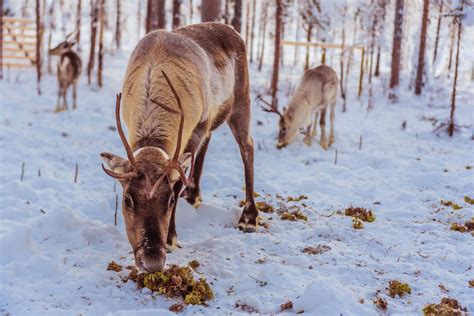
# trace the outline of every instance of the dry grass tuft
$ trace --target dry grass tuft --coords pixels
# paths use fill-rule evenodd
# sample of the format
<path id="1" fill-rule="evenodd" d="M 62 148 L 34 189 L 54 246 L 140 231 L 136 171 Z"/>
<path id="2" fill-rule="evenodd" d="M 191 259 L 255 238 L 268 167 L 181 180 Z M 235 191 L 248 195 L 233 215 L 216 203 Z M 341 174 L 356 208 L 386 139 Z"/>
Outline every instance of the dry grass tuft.
<path id="1" fill-rule="evenodd" d="M 456 299 L 446 298 L 442 298 L 440 304 L 430 304 L 426 305 L 423 309 L 423 314 L 426 316 L 442 316 L 446 315 L 455 316 L 467 315 L 466 309 L 462 307 Z"/>
<path id="2" fill-rule="evenodd" d="M 375 216 L 372 211 L 372 210 L 360 207 L 354 207 L 350 207 L 345 209 L 344 213 L 346 216 L 350 216 L 362 221 L 368 222 L 372 222 L 375 221 Z"/>

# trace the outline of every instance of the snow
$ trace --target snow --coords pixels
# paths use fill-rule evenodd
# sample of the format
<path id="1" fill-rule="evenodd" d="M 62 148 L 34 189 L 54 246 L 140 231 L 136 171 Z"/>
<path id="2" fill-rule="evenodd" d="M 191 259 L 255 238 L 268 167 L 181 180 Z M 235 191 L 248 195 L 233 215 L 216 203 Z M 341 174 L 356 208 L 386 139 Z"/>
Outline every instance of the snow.
<path id="1" fill-rule="evenodd" d="M 447 117 L 449 93 L 441 87 L 425 97 L 414 98 L 409 91 L 401 94 L 399 103 L 389 103 L 382 89 L 376 96 L 375 109 L 369 113 L 356 97 L 349 100 L 347 113 L 338 112 L 336 118 L 336 145 L 326 152 L 317 145 L 306 147 L 300 140 L 282 151 L 275 149 L 276 117 L 263 112 L 253 103 L 252 131 L 255 143 L 255 182 L 257 192 L 273 195 L 266 200 L 277 205 L 276 195 L 308 195 L 304 212 L 309 217 L 308 223 L 281 221 L 276 214 L 261 214 L 270 227 L 253 234 L 245 234 L 234 228 L 240 212 L 238 201 L 243 198 L 243 171 L 238 149 L 227 127 L 215 131 L 206 161 L 202 183 L 204 203 L 196 210 L 181 199 L 177 213 L 178 237 L 183 248 L 169 255 L 167 262 L 183 264 L 193 259 L 200 261 L 202 271 L 212 284 L 216 297 L 208 307 L 188 306 L 184 314 L 202 313 L 219 315 L 224 311 L 240 312 L 235 306 L 237 300 L 264 314 L 277 313 L 281 304 L 291 299 L 295 304 L 293 312 L 303 309 L 310 314 L 376 314 L 373 299 L 378 289 L 389 302 L 389 313 L 419 313 L 425 304 L 438 301 L 444 294 L 437 285 L 442 284 L 470 311 L 474 311 L 474 290 L 468 287 L 468 280 L 473 279 L 472 263 L 474 244 L 472 236 L 448 230 L 450 222 L 464 222 L 474 215 L 473 207 L 461 201 L 464 196 L 474 193 L 473 171 L 464 168 L 474 164 L 470 129 L 464 128 L 453 138 L 433 133 L 433 127 L 423 116 Z M 53 114 L 56 90 L 53 76 L 47 76 L 43 83 L 43 96 L 35 95 L 33 73 L 24 72 L 14 80 L 1 82 L 1 125 L 0 246 L 1 310 L 18 316 L 35 313 L 138 314 L 164 313 L 174 301 L 152 295 L 148 290 L 136 291 L 135 284 L 123 283 L 115 272 L 106 271 L 107 262 L 114 260 L 125 265 L 133 264 L 133 256 L 125 234 L 122 216 L 118 214 L 118 227 L 114 226 L 115 195 L 113 181 L 101 171 L 99 152 L 106 151 L 124 154 L 118 135 L 108 128 L 114 125 L 114 93 L 119 90 L 127 59 L 127 52 L 110 58 L 105 73 L 107 86 L 102 89 L 80 83 L 78 111 Z M 351 228 L 351 219 L 333 213 L 350 205 L 372 208 L 377 218 L 359 231 Z M 457 114 L 459 126 L 472 126 L 472 84 L 460 87 Z M 414 293 L 403 299 L 390 299 L 384 289 L 392 278 L 411 284 Z M 252 67 L 253 101 L 257 92 L 264 89 L 266 74 L 259 75 Z M 301 252 L 306 246 L 329 245 L 330 251 L 314 256 Z M 462 210 L 454 211 L 439 204 L 440 199 L 452 200 L 462 205 Z M 78 183 L 73 182 L 76 161 L 79 166 Z M 24 180 L 20 182 L 21 162 L 25 162 Z M 361 134 L 363 138 L 362 149 L 358 149 Z M 407 121 L 405 130 L 400 129 L 403 121 Z M 339 159 L 334 165 L 335 148 Z M 265 259 L 261 265 L 254 262 L 259 259 Z M 286 66 L 283 74 L 291 73 Z"/>
<path id="2" fill-rule="evenodd" d="M 272 57 L 266 56 L 262 73 L 251 64 L 252 133 L 255 145 L 255 188 L 268 203 L 278 206 L 276 195 L 289 196 L 308 195 L 303 211 L 309 222 L 282 222 L 277 214 L 260 214 L 269 229 L 261 227 L 257 233 L 245 234 L 235 228 L 240 213 L 239 202 L 243 197 L 243 169 L 238 147 L 226 125 L 214 133 L 206 159 L 202 181 L 203 204 L 196 210 L 183 200 L 179 201 L 176 221 L 180 248 L 167 256 L 167 263 L 185 264 L 194 258 L 200 262 L 200 270 L 212 285 L 216 297 L 207 306 L 187 306 L 182 314 L 247 315 L 242 305 L 263 315 L 280 313 L 280 305 L 291 299 L 294 308 L 282 313 L 288 315 L 304 310 L 307 315 L 374 315 L 378 313 L 372 301 L 377 294 L 388 301 L 388 315 L 419 315 L 425 304 L 439 302 L 445 295 L 456 299 L 474 314 L 474 289 L 467 284 L 473 278 L 474 239 L 470 234 L 450 231 L 451 222 L 462 223 L 474 216 L 474 207 L 462 201 L 464 196 L 474 197 L 473 107 L 474 85 L 470 79 L 469 47 L 473 44 L 466 40 L 462 47 L 456 117 L 460 130 L 451 138 L 433 132 L 432 118 L 444 123 L 449 115 L 451 80 L 444 78 L 431 81 L 420 98 L 407 89 L 409 68 L 403 72 L 396 104 L 389 101 L 387 87 L 389 57 L 382 55 L 382 79 L 374 78 L 374 110 L 367 112 L 367 85 L 361 98 L 357 98 L 358 56 L 349 81 L 347 112 L 342 114 L 339 100 L 336 116 L 336 143 L 326 152 L 314 140 L 312 148 L 303 144 L 302 139 L 282 150 L 276 150 L 277 116 L 261 111 L 255 97 L 266 91 L 271 75 Z M 173 315 L 167 308 L 179 300 L 165 299 L 145 289 L 137 290 L 135 284 L 122 282 L 119 274 L 105 269 L 112 260 L 124 265 L 134 264 L 119 205 L 116 227 L 114 221 L 116 195 L 120 199 L 121 187 L 101 171 L 99 152 L 107 151 L 126 156 L 118 135 L 113 129 L 115 95 L 120 89 L 130 51 L 136 42 L 135 21 L 130 17 L 124 50 L 105 55 L 104 87 L 87 86 L 85 75 L 81 77 L 77 110 L 55 114 L 57 83 L 54 75 L 46 75 L 41 82 L 43 95 L 37 96 L 34 72 L 13 70 L 0 84 L 0 313 L 15 315 Z M 305 50 L 300 50 L 300 63 L 293 67 L 293 49 L 287 48 L 285 64 L 281 71 L 279 107 L 285 106 L 291 89 L 301 77 Z M 372 208 L 377 219 L 360 230 L 352 229 L 351 218 L 334 213 L 351 205 Z M 413 293 L 403 298 L 391 298 L 385 293 L 388 282 L 395 279 L 409 283 Z M 304 247 L 329 246 L 329 251 L 315 256 L 303 252 Z M 441 199 L 454 201 L 464 208 L 456 211 L 439 203 Z M 447 30 L 439 43 L 447 55 Z M 83 64 L 88 52 L 83 34 Z M 79 166 L 78 181 L 74 184 L 75 164 Z M 89 26 L 85 23 L 80 33 L 87 34 Z M 391 35 L 391 21 L 384 32 Z M 127 2 L 128 10 L 137 9 Z M 20 179 L 24 162 L 24 179 Z M 391 36 L 381 40 L 390 43 Z M 440 52 L 439 60 L 447 60 Z M 444 293 L 441 284 L 450 292 Z"/>

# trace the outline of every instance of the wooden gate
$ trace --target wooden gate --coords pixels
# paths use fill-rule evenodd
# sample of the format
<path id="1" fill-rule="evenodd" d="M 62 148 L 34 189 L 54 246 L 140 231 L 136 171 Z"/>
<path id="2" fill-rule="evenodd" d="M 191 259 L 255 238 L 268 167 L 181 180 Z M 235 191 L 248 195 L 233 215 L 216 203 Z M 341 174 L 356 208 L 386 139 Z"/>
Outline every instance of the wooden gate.
<path id="1" fill-rule="evenodd" d="M 2 17 L 2 32 L 0 42 L 0 47 L 1 51 L 0 58 L 0 67 L 2 68 L 1 72 L 6 69 L 15 68 L 35 68 L 37 60 L 36 55 L 37 37 L 36 20 L 7 17 Z"/>

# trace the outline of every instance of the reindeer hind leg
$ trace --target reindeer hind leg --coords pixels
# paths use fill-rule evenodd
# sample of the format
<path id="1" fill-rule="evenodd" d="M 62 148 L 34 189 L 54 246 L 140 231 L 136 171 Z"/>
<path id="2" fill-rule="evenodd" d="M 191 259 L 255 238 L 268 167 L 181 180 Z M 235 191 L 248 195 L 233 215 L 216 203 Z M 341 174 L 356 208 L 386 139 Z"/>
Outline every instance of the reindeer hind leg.
<path id="1" fill-rule="evenodd" d="M 328 146 L 326 135 L 325 125 L 326 109 L 327 108 L 325 108 L 321 110 L 320 125 L 321 130 L 320 143 L 321 147 L 325 150 L 327 150 Z"/>

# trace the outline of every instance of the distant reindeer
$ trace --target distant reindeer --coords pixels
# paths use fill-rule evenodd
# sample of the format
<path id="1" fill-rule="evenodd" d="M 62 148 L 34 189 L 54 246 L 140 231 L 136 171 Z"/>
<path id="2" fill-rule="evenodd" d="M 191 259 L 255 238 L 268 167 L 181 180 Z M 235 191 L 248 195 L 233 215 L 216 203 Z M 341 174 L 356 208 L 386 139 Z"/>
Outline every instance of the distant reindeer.
<path id="1" fill-rule="evenodd" d="M 175 216 L 177 201 L 181 193 L 191 205 L 198 206 L 201 200 L 200 182 L 205 156 L 211 137 L 211 133 L 226 120 L 239 147 L 245 170 L 246 202 L 237 227 L 250 233 L 256 230 L 258 213 L 254 200 L 253 161 L 253 141 L 249 133 L 250 116 L 249 79 L 245 43 L 231 27 L 218 23 L 203 23 L 178 29 L 172 32 L 160 30 L 149 33 L 140 41 L 131 56 L 123 84 L 123 117 L 128 129 L 128 142 L 120 124 L 120 109 L 121 95 L 117 96 L 115 113 L 118 132 L 127 153 L 128 160 L 109 153 L 100 154 L 106 165 L 103 170 L 110 176 L 119 180 L 123 187 L 122 209 L 128 238 L 133 249 L 137 267 L 146 271 L 159 271 L 164 267 L 167 249 L 177 247 L 177 237 L 175 225 Z"/>
<path id="2" fill-rule="evenodd" d="M 266 102 L 260 97 L 260 99 L 270 107 L 263 107 L 264 111 L 278 114 L 280 116 L 279 127 L 279 133 L 277 147 L 281 149 L 295 140 L 301 128 L 306 127 L 304 141 L 308 146 L 311 145 L 312 138 L 316 136 L 318 116 L 321 112 L 320 123 L 321 131 L 320 146 L 326 150 L 330 145 L 334 143 L 334 129 L 335 111 L 338 79 L 336 73 L 332 67 L 322 65 L 315 68 L 305 71 L 302 79 L 297 87 L 295 92 L 283 114 L 274 106 Z M 327 142 L 325 130 L 325 121 L 326 111 L 328 106 L 330 106 L 330 130 L 329 143 Z M 310 117 L 314 114 L 314 120 Z"/>
<path id="3" fill-rule="evenodd" d="M 68 110 L 67 99 L 67 90 L 72 84 L 73 90 L 73 109 L 77 109 L 77 104 L 76 100 L 77 96 L 77 86 L 79 77 L 81 73 L 82 65 L 81 59 L 72 49 L 75 44 L 75 37 L 76 31 L 67 35 L 66 40 L 62 42 L 54 48 L 49 50 L 50 55 L 60 56 L 60 61 L 57 66 L 58 94 L 57 105 L 55 110 L 56 112 Z M 63 97 L 63 107 L 60 106 L 60 98 Z"/>

